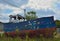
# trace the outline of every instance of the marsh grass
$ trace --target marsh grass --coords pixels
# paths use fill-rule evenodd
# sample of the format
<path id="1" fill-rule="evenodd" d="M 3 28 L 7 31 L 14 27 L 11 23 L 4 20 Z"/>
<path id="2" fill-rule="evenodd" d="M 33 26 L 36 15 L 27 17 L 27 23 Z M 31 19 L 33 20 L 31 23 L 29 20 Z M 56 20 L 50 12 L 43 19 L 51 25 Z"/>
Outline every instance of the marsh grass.
<path id="1" fill-rule="evenodd" d="M 0 41 L 60 41 L 60 37 L 56 38 L 57 37 L 46 37 L 48 38 L 44 37 L 43 36 L 41 33 L 39 37 L 35 37 L 31 38 L 28 37 L 28 33 L 27 33 L 25 38 L 17 37 L 19 36 L 15 37 L 6 37 L 6 35 L 4 33 L 1 37 L 0 35 Z M 60 35 L 60 34 L 59 33 L 59 35 Z"/>
<path id="2" fill-rule="evenodd" d="M 23 39 L 19 37 L 11 38 L 13 37 L 0 37 L 0 41 L 60 41 L 60 38 L 47 38 L 43 37 L 37 38 L 38 37 L 33 38 L 29 38 L 27 35 L 26 38 Z"/>

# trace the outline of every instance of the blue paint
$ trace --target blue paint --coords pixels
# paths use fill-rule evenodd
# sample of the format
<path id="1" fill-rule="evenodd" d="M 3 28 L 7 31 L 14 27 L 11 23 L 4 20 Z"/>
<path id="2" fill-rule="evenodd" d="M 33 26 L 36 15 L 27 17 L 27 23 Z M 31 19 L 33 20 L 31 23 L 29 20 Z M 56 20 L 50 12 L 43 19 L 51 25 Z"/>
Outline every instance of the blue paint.
<path id="1" fill-rule="evenodd" d="M 35 30 L 43 28 L 49 28 L 56 27 L 53 17 L 42 17 L 44 18 L 40 18 L 33 20 L 26 21 L 18 23 L 3 23 L 4 25 L 4 31 L 6 32 L 11 31 L 9 32 L 14 31 L 15 31 L 17 27 L 20 31 L 23 30 Z"/>

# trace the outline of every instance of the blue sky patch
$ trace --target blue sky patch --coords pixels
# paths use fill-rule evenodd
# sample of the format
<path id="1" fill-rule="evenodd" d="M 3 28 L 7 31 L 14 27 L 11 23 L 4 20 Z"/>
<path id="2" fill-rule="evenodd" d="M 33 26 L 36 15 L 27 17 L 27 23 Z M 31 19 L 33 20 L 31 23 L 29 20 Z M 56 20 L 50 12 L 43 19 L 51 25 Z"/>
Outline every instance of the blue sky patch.
<path id="1" fill-rule="evenodd" d="M 3 13 L 8 14 L 13 12 L 13 10 L 11 9 L 5 9 L 0 12 Z"/>

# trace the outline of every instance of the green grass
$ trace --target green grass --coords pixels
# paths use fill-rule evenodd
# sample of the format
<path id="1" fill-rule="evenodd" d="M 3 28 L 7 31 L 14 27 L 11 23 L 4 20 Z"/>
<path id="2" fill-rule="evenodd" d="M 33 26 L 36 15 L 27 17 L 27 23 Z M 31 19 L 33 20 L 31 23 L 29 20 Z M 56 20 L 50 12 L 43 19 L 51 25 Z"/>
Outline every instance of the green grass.
<path id="1" fill-rule="evenodd" d="M 46 38 L 42 37 L 38 38 L 28 38 L 22 39 L 19 37 L 14 38 L 8 37 L 9 38 L 5 37 L 1 37 L 0 40 L 1 41 L 60 41 L 60 38 Z"/>

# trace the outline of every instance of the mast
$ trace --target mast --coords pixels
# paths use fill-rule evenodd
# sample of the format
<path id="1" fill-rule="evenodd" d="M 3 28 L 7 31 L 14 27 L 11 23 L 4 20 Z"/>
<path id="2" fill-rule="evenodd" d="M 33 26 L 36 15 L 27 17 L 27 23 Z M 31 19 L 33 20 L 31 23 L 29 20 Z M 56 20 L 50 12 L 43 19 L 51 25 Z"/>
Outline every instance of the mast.
<path id="1" fill-rule="evenodd" d="M 24 9 L 24 16 L 26 19 L 26 9 Z"/>

